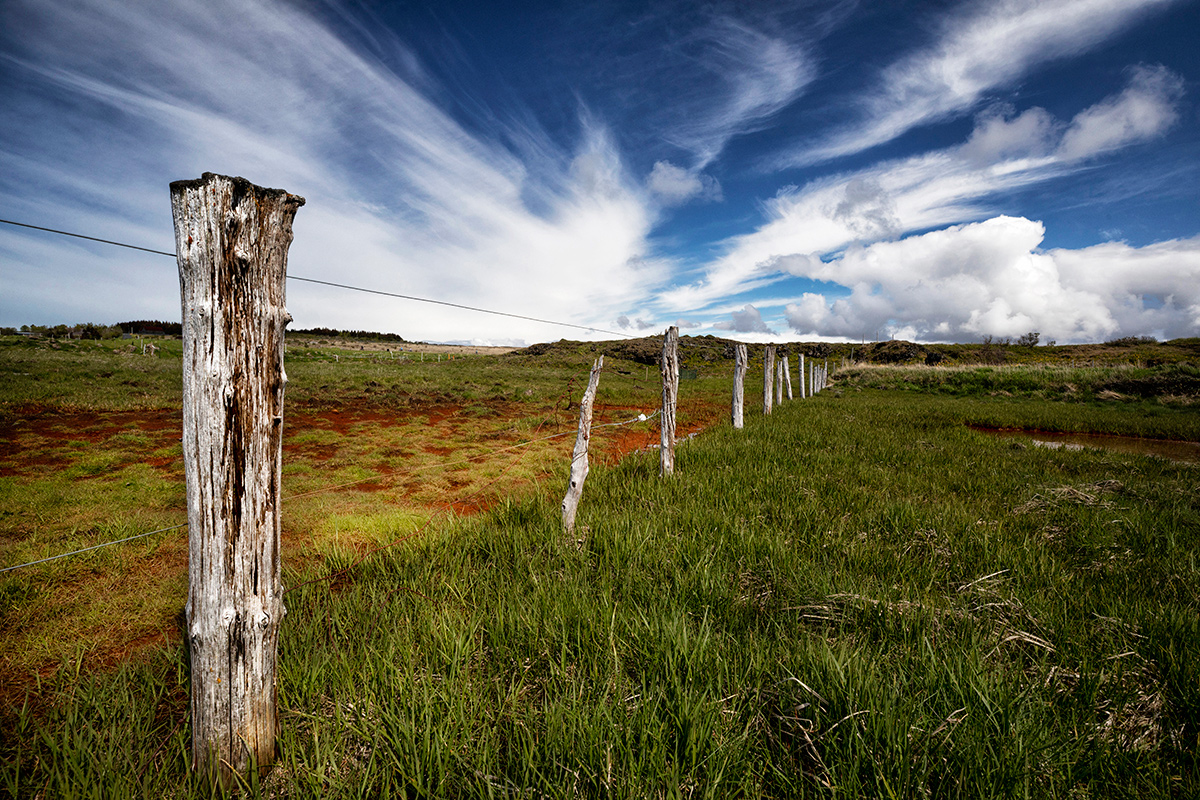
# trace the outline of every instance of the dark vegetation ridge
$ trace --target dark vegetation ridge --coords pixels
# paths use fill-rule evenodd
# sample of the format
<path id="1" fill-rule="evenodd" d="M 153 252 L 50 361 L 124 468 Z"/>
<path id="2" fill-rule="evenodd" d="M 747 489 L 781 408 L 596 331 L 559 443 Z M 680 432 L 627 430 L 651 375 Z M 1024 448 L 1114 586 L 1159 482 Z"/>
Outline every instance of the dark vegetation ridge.
<path id="1" fill-rule="evenodd" d="M 965 344 L 922 344 L 899 340 L 868 343 L 790 342 L 776 345 L 778 354 L 872 364 L 916 364 L 935 365 L 1068 364 L 1100 366 L 1122 364 L 1153 366 L 1183 362 L 1200 363 L 1200 337 L 1158 342 L 1151 337 L 1128 337 L 1099 344 L 1041 345 L 988 338 L 981 342 Z M 661 349 L 662 336 L 657 335 L 642 338 L 591 343 L 568 340 L 535 344 L 517 352 L 528 355 L 561 355 L 594 353 L 650 365 L 657 364 Z M 732 361 L 737 341 L 708 335 L 681 337 L 681 357 L 692 367 L 719 361 Z M 750 358 L 761 359 L 765 343 L 747 343 Z"/>

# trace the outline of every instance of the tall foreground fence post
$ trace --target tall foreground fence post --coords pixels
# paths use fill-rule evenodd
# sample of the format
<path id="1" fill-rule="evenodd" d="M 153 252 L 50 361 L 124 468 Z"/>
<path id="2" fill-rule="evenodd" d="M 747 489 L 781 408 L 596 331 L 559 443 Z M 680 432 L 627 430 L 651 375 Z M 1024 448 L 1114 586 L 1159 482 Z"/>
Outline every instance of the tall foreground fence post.
<path id="1" fill-rule="evenodd" d="M 744 380 L 748 366 L 748 358 L 746 344 L 735 344 L 735 365 L 732 404 L 732 424 L 735 429 L 742 429 L 744 425 Z"/>
<path id="2" fill-rule="evenodd" d="M 676 419 L 679 373 L 678 344 L 678 327 L 672 326 L 667 329 L 664 338 L 660 366 L 662 381 L 662 405 L 660 435 L 660 472 L 663 477 L 673 475 L 675 441 Z"/>
<path id="3" fill-rule="evenodd" d="M 280 562 L 280 471 L 285 376 L 283 368 L 284 327 L 291 320 L 285 308 L 286 255 L 293 237 L 292 222 L 304 199 L 283 191 L 258 187 L 243 179 L 205 173 L 200 179 L 170 184 L 180 278 L 183 331 L 183 450 L 189 525 L 189 590 L 186 611 L 191 667 L 192 768 L 207 773 L 227 788 L 255 767 L 263 772 L 276 758 L 278 727 L 276 676 L 278 632 L 284 609 Z"/>
<path id="4" fill-rule="evenodd" d="M 772 410 L 773 378 L 773 374 L 775 358 L 775 347 L 772 345 L 767 345 L 764 349 L 764 386 L 763 411 L 764 415 L 769 415 Z"/>
<path id="5" fill-rule="evenodd" d="M 581 497 L 585 480 L 589 471 L 588 450 L 593 412 L 593 406 L 603 364 L 603 354 L 593 363 L 588 384 L 580 404 L 580 415 L 578 432 L 571 463 L 568 491 L 562 503 L 563 524 L 567 533 L 573 533 L 576 513 Z"/>

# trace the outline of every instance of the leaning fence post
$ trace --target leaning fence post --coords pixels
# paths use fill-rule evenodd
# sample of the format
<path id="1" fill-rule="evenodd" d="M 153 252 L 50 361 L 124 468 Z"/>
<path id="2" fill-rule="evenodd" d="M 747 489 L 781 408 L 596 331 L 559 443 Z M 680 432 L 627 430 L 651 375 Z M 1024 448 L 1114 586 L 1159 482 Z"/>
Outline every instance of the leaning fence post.
<path id="1" fill-rule="evenodd" d="M 743 412 L 744 402 L 744 380 L 748 365 L 747 349 L 745 344 L 735 344 L 735 368 L 732 401 L 732 424 L 735 429 L 742 429 L 744 425 L 744 416 Z"/>
<path id="2" fill-rule="evenodd" d="M 278 631 L 284 610 L 280 563 L 280 481 L 283 401 L 286 381 L 283 366 L 284 327 L 291 320 L 285 308 L 286 255 L 293 237 L 292 222 L 304 199 L 281 190 L 260 188 L 243 179 L 205 173 L 200 179 L 170 184 L 180 278 L 183 333 L 183 449 L 189 528 L 189 590 L 186 610 L 188 643 L 191 656 L 192 766 L 230 788 L 236 775 L 245 777 L 253 766 L 264 772 L 275 760 L 278 728 L 276 673 Z"/>
<path id="3" fill-rule="evenodd" d="M 781 360 L 781 368 L 786 388 L 786 398 L 790 401 L 794 399 L 793 396 L 792 383 L 790 377 L 790 368 L 788 356 L 784 355 Z"/>
<path id="4" fill-rule="evenodd" d="M 662 405 L 660 431 L 660 475 L 665 476 L 673 475 L 677 401 L 679 373 L 678 346 L 678 327 L 672 326 L 665 332 L 660 363 L 660 371 L 662 379 Z"/>
<path id="5" fill-rule="evenodd" d="M 576 513 L 581 497 L 585 480 L 589 471 L 588 453 L 594 401 L 603 364 L 603 354 L 593 363 L 588 384 L 580 404 L 580 415 L 578 432 L 571 463 L 568 491 L 562 503 L 563 524 L 567 533 L 573 533 Z"/>
<path id="6" fill-rule="evenodd" d="M 775 348 L 772 344 L 764 347 L 764 384 L 763 411 L 764 415 L 769 415 L 772 410 L 773 380 L 773 374 L 775 358 Z"/>

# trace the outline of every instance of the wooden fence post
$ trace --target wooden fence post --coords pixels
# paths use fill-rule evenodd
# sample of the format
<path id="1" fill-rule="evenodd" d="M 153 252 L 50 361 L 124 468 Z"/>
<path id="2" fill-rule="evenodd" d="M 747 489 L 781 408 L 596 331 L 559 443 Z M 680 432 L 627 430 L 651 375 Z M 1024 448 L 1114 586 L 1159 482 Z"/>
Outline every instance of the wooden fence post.
<path id="1" fill-rule="evenodd" d="M 805 355 L 802 352 L 799 357 L 799 366 L 798 371 L 800 390 L 800 398 L 805 399 L 807 395 L 806 390 Z"/>
<path id="2" fill-rule="evenodd" d="M 764 384 L 763 411 L 764 415 L 769 415 L 772 410 L 773 382 L 773 374 L 775 358 L 775 348 L 772 344 L 764 347 Z"/>
<path id="3" fill-rule="evenodd" d="M 183 333 L 183 449 L 189 528 L 189 591 L 186 612 L 191 665 L 192 766 L 228 787 L 255 767 L 262 773 L 275 761 L 278 729 L 276 674 L 278 631 L 284 610 L 280 563 L 280 481 L 284 388 L 283 352 L 284 328 L 291 319 L 285 309 L 286 256 L 293 237 L 292 220 L 305 199 L 283 191 L 258 187 L 243 179 L 205 173 L 200 179 L 170 184 L 181 288 Z"/>
<path id="4" fill-rule="evenodd" d="M 782 357 L 782 372 L 786 389 L 786 399 L 790 401 L 794 399 L 793 394 L 792 384 L 790 376 L 790 370 L 789 359 L 786 355 Z"/>
<path id="5" fill-rule="evenodd" d="M 678 342 L 678 327 L 672 326 L 667 329 L 664 338 L 660 366 L 662 381 L 662 404 L 660 434 L 660 472 L 663 477 L 673 475 L 677 401 L 679 373 Z"/>
<path id="6" fill-rule="evenodd" d="M 745 344 L 735 344 L 735 366 L 732 403 L 732 424 L 735 429 L 742 429 L 744 425 L 744 380 L 748 365 L 747 349 Z"/>
<path id="7" fill-rule="evenodd" d="M 590 375 L 588 385 L 581 401 L 579 427 L 571 464 L 568 491 L 562 503 L 563 525 L 568 534 L 573 533 L 576 513 L 581 497 L 585 480 L 589 471 L 588 450 L 593 411 L 593 405 L 603 364 L 602 354 L 594 363 Z"/>
<path id="8" fill-rule="evenodd" d="M 774 384 L 774 399 L 775 405 L 781 405 L 783 398 L 783 370 L 784 358 L 781 356 L 776 359 L 776 366 Z"/>

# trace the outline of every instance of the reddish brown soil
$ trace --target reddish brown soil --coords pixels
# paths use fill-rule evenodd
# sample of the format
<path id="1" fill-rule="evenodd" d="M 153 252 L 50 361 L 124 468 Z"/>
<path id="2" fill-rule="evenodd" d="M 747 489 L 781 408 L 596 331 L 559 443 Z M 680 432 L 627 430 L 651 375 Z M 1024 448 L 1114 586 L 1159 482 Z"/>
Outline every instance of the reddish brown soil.
<path id="1" fill-rule="evenodd" d="M 179 410 L 154 410 L 138 412 L 60 412 L 30 409 L 29 413 L 0 422 L 0 476 L 33 478 L 48 471 L 69 467 L 78 457 L 78 447 L 68 441 L 102 445 L 120 433 L 141 432 L 156 450 L 179 442 L 182 434 Z M 427 451 L 446 458 L 454 456 L 454 418 L 464 410 L 460 406 L 443 404 L 389 409 L 294 407 L 288 410 L 284 451 L 319 465 L 335 457 L 337 445 L 288 442 L 289 436 L 320 429 L 351 436 L 360 425 L 392 427 L 417 421 L 448 430 L 447 445 L 426 447 Z M 93 647 L 85 659 L 85 670 L 107 670 L 167 643 L 179 643 L 179 619 L 162 619 L 149 630 L 144 625 L 116 643 Z M 627 454 L 657 446 L 659 438 L 656 422 L 650 424 L 607 429 L 593 438 L 592 462 L 613 464 Z M 151 583 L 181 574 L 186 568 L 186 541 L 166 545 L 137 565 L 138 574 Z M 365 492 L 399 491 L 410 497 L 420 486 L 420 481 L 401 481 L 403 470 L 395 471 L 380 462 L 371 466 L 381 477 L 354 485 L 353 490 Z M 32 675 L 12 672 L 0 658 L 0 704 L 20 703 L 37 682 Z M 715 405 L 688 408 L 688 422 L 679 426 L 677 434 L 680 439 L 715 424 L 728 410 Z M 497 501 L 495 496 L 478 492 L 441 501 L 438 505 L 460 516 L 483 512 Z M 311 559 L 311 538 L 302 531 L 283 530 L 283 549 L 298 561 Z M 593 424 L 627 421 L 645 409 L 597 405 Z M 174 480 L 182 480 L 182 466 L 178 458 L 142 457 L 137 462 L 152 465 Z M 561 433 L 568 449 L 573 443 L 577 416 L 563 411 L 557 430 L 541 429 L 534 436 Z M 492 421 L 516 423 L 530 411 L 521 404 L 496 404 Z M 39 676 L 43 685 L 48 685 L 58 663 L 44 665 Z M 86 578 L 70 591 L 84 593 L 96 590 Z M 521 491 L 528 487 L 511 480 L 505 491 Z M 451 486 L 464 486 L 451 478 Z"/>

